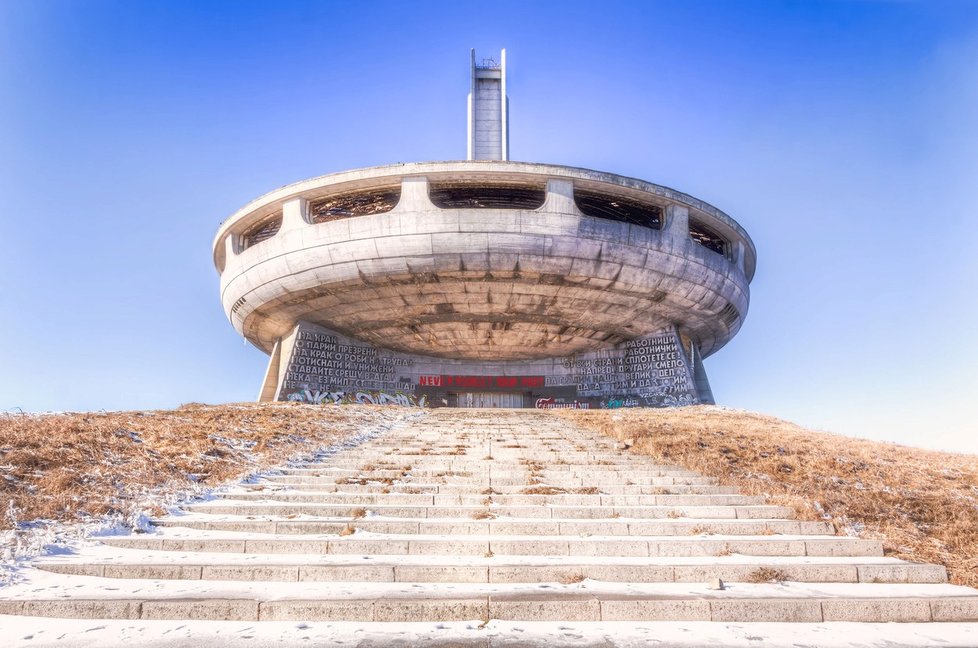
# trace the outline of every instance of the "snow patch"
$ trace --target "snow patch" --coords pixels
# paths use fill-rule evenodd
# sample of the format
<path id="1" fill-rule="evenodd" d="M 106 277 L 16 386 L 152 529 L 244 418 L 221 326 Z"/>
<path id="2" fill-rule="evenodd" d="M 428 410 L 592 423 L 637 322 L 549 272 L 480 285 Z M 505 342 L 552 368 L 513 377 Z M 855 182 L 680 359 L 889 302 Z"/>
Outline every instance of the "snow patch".
<path id="1" fill-rule="evenodd" d="M 213 488 L 206 488 L 197 483 L 194 475 L 187 475 L 187 482 L 174 482 L 164 488 L 147 490 L 143 499 L 135 505 L 136 512 L 130 515 L 112 514 L 95 517 L 72 523 L 41 519 L 25 521 L 19 519 L 19 511 L 10 500 L 4 514 L 7 522 L 12 528 L 0 532 L 0 587 L 24 581 L 23 571 L 33 558 L 77 553 L 82 548 L 94 544 L 94 538 L 135 534 L 155 534 L 159 531 L 152 523 L 152 511 L 164 510 L 171 516 L 186 516 L 185 505 L 215 500 L 221 493 L 237 487 L 242 483 L 259 483 L 264 476 L 280 473 L 279 468 L 250 472 L 244 478 Z M 351 449 L 380 436 L 394 428 L 424 416 L 425 412 L 414 412 L 394 421 L 384 422 L 336 442 L 301 454 L 286 463 L 289 467 L 300 467 L 304 463 L 324 461 L 343 451 Z M 233 447 L 244 447 L 253 442 L 220 437 L 219 441 Z M 130 437 L 135 442 L 142 442 L 137 433 L 120 429 L 116 434 Z"/>

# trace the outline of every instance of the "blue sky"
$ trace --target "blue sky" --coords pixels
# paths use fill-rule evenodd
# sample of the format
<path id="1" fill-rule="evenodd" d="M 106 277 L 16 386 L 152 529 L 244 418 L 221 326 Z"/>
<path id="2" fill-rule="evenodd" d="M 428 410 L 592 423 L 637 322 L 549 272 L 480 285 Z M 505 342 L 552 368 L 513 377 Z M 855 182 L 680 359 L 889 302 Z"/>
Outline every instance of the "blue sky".
<path id="1" fill-rule="evenodd" d="M 267 357 L 242 342 L 223 316 L 209 246 L 219 223 L 251 198 L 291 181 L 350 168 L 394 162 L 464 158 L 469 47 L 483 57 L 508 48 L 512 159 L 581 166 L 635 176 L 691 193 L 732 214 L 753 236 L 760 256 L 750 312 L 739 336 L 706 363 L 715 393 L 721 404 L 775 414 L 816 428 L 922 446 L 978 452 L 978 301 L 978 2 L 372 2 L 193 2 L 0 0 L 0 340 L 0 409 L 50 410 L 167 407 L 190 401 L 241 401 L 255 398 Z"/>

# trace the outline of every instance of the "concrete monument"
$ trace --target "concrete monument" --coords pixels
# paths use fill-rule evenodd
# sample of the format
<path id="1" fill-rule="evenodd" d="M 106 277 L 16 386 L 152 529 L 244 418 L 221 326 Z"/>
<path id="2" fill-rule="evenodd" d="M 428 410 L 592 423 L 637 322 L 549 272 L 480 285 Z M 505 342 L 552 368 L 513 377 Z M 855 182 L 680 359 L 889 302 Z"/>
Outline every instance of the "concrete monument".
<path id="1" fill-rule="evenodd" d="M 214 241 L 214 261 L 221 277 L 221 296 L 228 317 L 239 334 L 271 356 L 259 399 L 316 402 L 392 402 L 425 406 L 580 408 L 677 405 L 714 402 L 701 359 L 719 350 L 739 331 L 747 311 L 756 253 L 748 233 L 726 213 L 685 193 L 641 180 L 579 168 L 509 161 L 505 50 L 499 62 L 472 60 L 466 161 L 400 164 L 334 173 L 282 187 L 247 204 L 222 224 Z"/>

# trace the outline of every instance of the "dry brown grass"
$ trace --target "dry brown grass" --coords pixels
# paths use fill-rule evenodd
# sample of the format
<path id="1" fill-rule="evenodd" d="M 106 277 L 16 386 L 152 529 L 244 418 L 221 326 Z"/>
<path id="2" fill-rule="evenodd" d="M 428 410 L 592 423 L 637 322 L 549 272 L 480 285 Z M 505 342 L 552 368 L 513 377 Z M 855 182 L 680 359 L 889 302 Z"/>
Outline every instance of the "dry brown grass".
<path id="1" fill-rule="evenodd" d="M 769 567 L 759 567 L 748 574 L 745 578 L 746 582 L 754 583 L 777 582 L 784 582 L 789 580 L 787 573 L 783 570 Z"/>
<path id="2" fill-rule="evenodd" d="M 937 452 L 816 432 L 770 416 L 703 406 L 660 410 L 557 411 L 553 414 L 618 439 L 636 438 L 632 451 L 648 455 L 657 461 L 678 464 L 738 487 L 745 494 L 767 495 L 771 503 L 792 506 L 803 519 L 831 519 L 839 531 L 860 531 L 863 537 L 882 539 L 887 554 L 910 560 L 946 565 L 953 583 L 978 586 L 978 458 L 970 455 Z"/>
<path id="3" fill-rule="evenodd" d="M 551 486 L 533 486 L 525 488 L 521 491 L 521 494 L 532 495 L 551 495 L 566 494 L 567 492 L 565 489 Z"/>
<path id="4" fill-rule="evenodd" d="M 130 515 L 143 507 L 150 492 L 186 492 L 196 484 L 214 486 L 334 442 L 369 425 L 404 416 L 405 409 L 361 406 L 319 406 L 279 403 L 213 406 L 189 404 L 174 410 L 0 416 L 0 515 L 0 529 L 10 529 L 16 522 L 43 519 L 68 522 L 108 514 Z"/>

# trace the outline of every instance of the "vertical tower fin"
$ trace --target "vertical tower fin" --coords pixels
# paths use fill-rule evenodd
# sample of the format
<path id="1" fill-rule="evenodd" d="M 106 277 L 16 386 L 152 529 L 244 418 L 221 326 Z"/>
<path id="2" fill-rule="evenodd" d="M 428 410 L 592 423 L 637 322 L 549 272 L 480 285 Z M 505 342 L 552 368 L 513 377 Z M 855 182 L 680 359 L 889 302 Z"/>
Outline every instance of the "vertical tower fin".
<path id="1" fill-rule="evenodd" d="M 508 113 L 508 98 L 506 94 L 506 57 L 505 48 L 501 52 L 500 62 L 489 58 L 477 63 L 474 48 L 471 52 L 471 85 L 468 100 L 468 133 L 467 160 L 509 160 Z"/>

